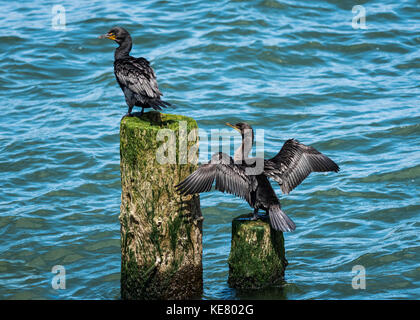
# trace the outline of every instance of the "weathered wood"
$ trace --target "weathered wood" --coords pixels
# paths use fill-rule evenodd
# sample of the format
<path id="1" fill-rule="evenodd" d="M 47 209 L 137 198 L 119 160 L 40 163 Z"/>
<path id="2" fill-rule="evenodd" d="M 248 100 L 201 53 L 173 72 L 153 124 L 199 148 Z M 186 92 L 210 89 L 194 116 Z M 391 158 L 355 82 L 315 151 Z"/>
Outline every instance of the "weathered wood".
<path id="1" fill-rule="evenodd" d="M 285 257 L 284 240 L 282 231 L 276 231 L 270 227 L 269 221 L 265 221 L 259 220 L 255 221 L 245 220 L 250 215 L 242 215 L 232 220 L 232 235 L 231 250 L 229 258 L 229 275 L 228 282 L 231 287 L 238 289 L 257 289 L 282 284 L 284 277 L 284 272 L 287 265 L 287 261 Z"/>
<path id="2" fill-rule="evenodd" d="M 198 127 L 194 119 L 182 116 L 149 112 L 140 117 L 126 117 L 121 121 L 120 130 L 121 183 L 122 187 L 121 206 L 119 219 L 121 223 L 121 299 L 185 299 L 199 297 L 202 293 L 202 217 L 200 208 L 199 195 L 180 197 L 173 187 L 185 178 L 197 168 L 196 163 L 179 164 L 179 137 L 189 148 L 197 143 L 198 134 L 190 142 L 183 134 L 179 135 L 180 120 L 188 132 Z M 157 159 L 157 152 L 165 141 L 158 141 L 158 133 L 160 129 L 171 129 L 176 137 L 176 163 L 160 164 Z"/>

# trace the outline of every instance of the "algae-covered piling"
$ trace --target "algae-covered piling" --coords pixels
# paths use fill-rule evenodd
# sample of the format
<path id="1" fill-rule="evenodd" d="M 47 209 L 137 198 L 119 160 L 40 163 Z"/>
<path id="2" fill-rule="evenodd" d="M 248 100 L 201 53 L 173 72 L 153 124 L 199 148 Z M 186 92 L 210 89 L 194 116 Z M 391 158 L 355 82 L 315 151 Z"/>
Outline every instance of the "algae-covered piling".
<path id="1" fill-rule="evenodd" d="M 198 297 L 202 292 L 202 219 L 198 195 L 180 197 L 173 187 L 196 169 L 197 165 L 188 161 L 188 150 L 192 157 L 198 141 L 198 136 L 193 129 L 198 129 L 195 120 L 182 116 L 149 112 L 140 117 L 126 117 L 121 121 L 120 132 L 121 182 L 122 186 L 121 207 L 119 219 L 121 223 L 121 295 L 123 299 L 182 299 Z"/>
<path id="2" fill-rule="evenodd" d="M 270 227 L 269 221 L 252 221 L 242 219 L 250 216 L 243 215 L 232 220 L 232 235 L 231 250 L 229 258 L 229 275 L 228 282 L 231 287 L 238 289 L 258 289 L 282 283 L 287 262 L 285 255 L 283 232 L 276 231 Z"/>

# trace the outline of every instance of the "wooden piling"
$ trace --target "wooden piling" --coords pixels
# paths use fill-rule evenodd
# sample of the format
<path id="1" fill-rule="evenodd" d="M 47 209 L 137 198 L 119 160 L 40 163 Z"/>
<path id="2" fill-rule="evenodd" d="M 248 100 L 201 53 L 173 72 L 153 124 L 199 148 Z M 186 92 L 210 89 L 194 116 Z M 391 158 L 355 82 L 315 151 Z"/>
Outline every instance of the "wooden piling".
<path id="1" fill-rule="evenodd" d="M 140 117 L 126 117 L 122 119 L 120 127 L 120 161 L 122 193 L 119 219 L 121 224 L 121 299 L 185 299 L 199 297 L 202 293 L 202 218 L 198 194 L 181 198 L 175 190 L 174 186 L 185 178 L 197 168 L 197 164 L 189 163 L 181 149 L 186 146 L 188 152 L 198 144 L 198 134 L 190 134 L 198 125 L 192 118 L 176 115 L 149 112 Z"/>
<path id="2" fill-rule="evenodd" d="M 284 272 L 287 265 L 287 261 L 285 257 L 284 240 L 282 231 L 276 231 L 270 227 L 269 221 L 265 221 L 259 220 L 255 221 L 245 220 L 250 215 L 243 215 L 236 218 L 232 221 L 232 235 L 231 250 L 228 262 L 229 264 L 229 275 L 228 282 L 231 287 L 238 289 L 258 289 L 281 284 L 284 279 Z"/>

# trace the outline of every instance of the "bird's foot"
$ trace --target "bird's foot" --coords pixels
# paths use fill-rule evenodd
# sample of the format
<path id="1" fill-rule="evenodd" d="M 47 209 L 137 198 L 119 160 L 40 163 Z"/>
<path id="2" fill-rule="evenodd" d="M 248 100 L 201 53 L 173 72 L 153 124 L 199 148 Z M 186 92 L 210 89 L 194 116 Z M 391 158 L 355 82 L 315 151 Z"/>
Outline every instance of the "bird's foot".
<path id="1" fill-rule="evenodd" d="M 254 221 L 257 220 L 265 220 L 270 216 L 267 214 L 262 214 L 258 213 L 256 214 L 252 213 L 252 217 L 249 219 Z"/>
<path id="2" fill-rule="evenodd" d="M 265 220 L 269 219 L 269 214 L 259 214 L 259 219 L 264 220 L 262 221 L 267 221 Z"/>
<path id="3" fill-rule="evenodd" d="M 262 214 L 256 213 L 258 214 L 250 213 L 248 217 L 238 218 L 236 218 L 236 220 L 249 221 L 264 220 L 268 219 L 269 215 L 267 214 Z"/>
<path id="4" fill-rule="evenodd" d="M 122 118 L 121 120 L 125 118 L 126 117 L 133 117 L 133 114 L 131 113 L 126 113 Z"/>
<path id="5" fill-rule="evenodd" d="M 142 112 L 137 112 L 131 113 L 131 116 L 139 118 L 141 118 L 143 114 L 143 110 Z"/>

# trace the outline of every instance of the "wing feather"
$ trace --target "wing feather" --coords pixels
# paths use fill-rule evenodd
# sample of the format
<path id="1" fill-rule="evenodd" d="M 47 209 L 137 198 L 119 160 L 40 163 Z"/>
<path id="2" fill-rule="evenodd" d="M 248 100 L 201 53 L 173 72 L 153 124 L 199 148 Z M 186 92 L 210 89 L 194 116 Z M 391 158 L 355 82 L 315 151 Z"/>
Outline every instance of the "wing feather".
<path id="1" fill-rule="evenodd" d="M 312 147 L 302 144 L 296 140 L 292 139 L 286 141 L 282 148 L 276 156 L 268 160 L 265 160 L 264 174 L 268 177 L 273 179 L 279 183 L 283 193 L 287 194 L 296 187 L 312 172 L 321 172 L 332 171 L 339 172 L 339 167 L 335 162 Z"/>
<path id="2" fill-rule="evenodd" d="M 126 87 L 131 90 L 135 94 L 143 98 L 154 99 L 160 98 L 162 94 L 159 89 L 154 71 L 147 60 L 143 58 L 139 58 L 127 57 L 129 58 L 116 60 L 114 64 L 114 69 L 117 80 L 121 85 Z"/>
<path id="3" fill-rule="evenodd" d="M 214 181 L 216 190 L 229 193 L 242 198 L 249 202 L 250 198 L 251 188 L 255 186 L 250 180 L 251 178 L 245 174 L 244 168 L 234 163 L 232 158 L 223 153 L 216 153 L 210 162 L 201 166 L 180 183 L 175 186 L 178 192 L 183 195 L 206 192 L 210 191 Z"/>

